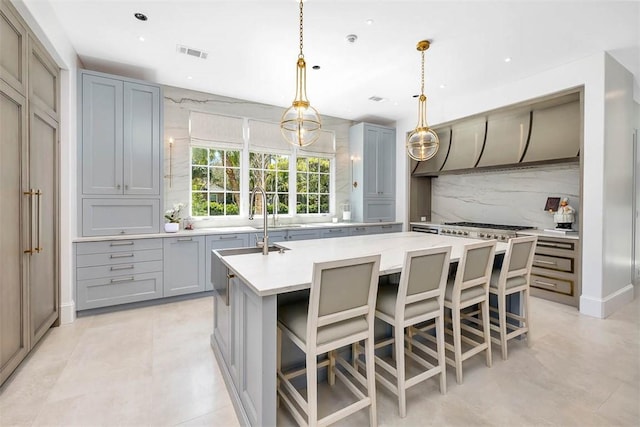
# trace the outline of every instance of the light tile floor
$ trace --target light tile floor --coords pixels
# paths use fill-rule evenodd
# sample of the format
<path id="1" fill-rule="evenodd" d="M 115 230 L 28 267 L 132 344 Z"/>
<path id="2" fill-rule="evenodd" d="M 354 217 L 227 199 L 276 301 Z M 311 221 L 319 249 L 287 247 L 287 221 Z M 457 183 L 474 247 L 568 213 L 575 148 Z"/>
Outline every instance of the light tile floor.
<path id="1" fill-rule="evenodd" d="M 52 329 L 12 378 L 0 390 L 0 426 L 57 425 L 131 425 L 200 425 L 237 426 L 238 421 L 209 343 L 212 326 L 212 297 L 203 298 L 80 318 L 72 324 Z M 533 298 L 533 346 L 529 348 L 525 342 L 512 342 L 507 362 L 499 357 L 499 348 L 494 346 L 493 368 L 486 368 L 483 356 L 473 358 L 464 364 L 464 384 L 456 385 L 453 369 L 448 369 L 448 393 L 440 395 L 436 380 L 424 382 L 409 390 L 406 419 L 398 419 L 396 398 L 382 388 L 377 391 L 379 425 L 421 426 L 425 425 L 452 426 L 487 425 L 640 426 L 640 297 L 606 320 L 582 316 L 573 308 Z M 341 425 L 368 425 L 367 412 L 362 411 L 343 421 Z M 292 418 L 280 409 L 278 421 L 282 425 L 293 425 Z M 323 386 L 326 393 L 335 391 Z"/>

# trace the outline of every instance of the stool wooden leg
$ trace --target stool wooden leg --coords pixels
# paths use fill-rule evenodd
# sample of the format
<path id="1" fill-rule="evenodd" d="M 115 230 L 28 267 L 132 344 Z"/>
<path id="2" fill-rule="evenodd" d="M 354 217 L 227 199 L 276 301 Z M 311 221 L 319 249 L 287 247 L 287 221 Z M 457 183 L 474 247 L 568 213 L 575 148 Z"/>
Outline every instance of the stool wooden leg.
<path id="1" fill-rule="evenodd" d="M 491 340 L 490 331 L 490 324 L 489 313 L 488 300 L 481 303 L 482 317 L 483 323 L 484 335 L 486 347 L 486 363 L 488 367 L 492 366 Z"/>
<path id="2" fill-rule="evenodd" d="M 335 384 L 335 366 L 336 352 L 337 351 L 333 350 L 328 353 L 329 358 L 328 375 L 328 384 L 332 386 Z"/>
<path id="3" fill-rule="evenodd" d="M 463 377 L 462 372 L 462 358 L 461 337 L 461 333 L 460 310 L 457 306 L 452 309 L 452 325 L 454 345 L 454 355 L 456 374 L 456 380 L 458 384 L 462 384 Z"/>
<path id="4" fill-rule="evenodd" d="M 356 370 L 357 368 L 358 348 L 358 343 L 353 343 L 352 346 L 352 365 Z"/>
<path id="5" fill-rule="evenodd" d="M 401 418 L 406 418 L 406 401 L 405 378 L 405 368 L 404 345 L 404 328 L 399 325 L 394 326 L 395 340 L 396 371 L 397 383 L 397 387 L 399 406 L 399 414 Z"/>
<path id="6" fill-rule="evenodd" d="M 500 345 L 501 346 L 502 358 L 503 360 L 507 360 L 508 356 L 507 351 L 507 341 L 506 337 L 507 335 L 506 302 L 506 295 L 500 295 L 498 299 L 499 323 Z"/>
<path id="7" fill-rule="evenodd" d="M 374 343 L 372 333 L 369 338 L 365 340 L 366 373 L 368 395 L 371 403 L 369 408 L 370 416 L 370 426 L 373 427 L 377 426 L 377 409 L 376 400 L 375 377 Z"/>
<path id="8" fill-rule="evenodd" d="M 317 358 L 315 354 L 307 353 L 306 358 L 307 395 L 307 406 L 308 424 L 310 427 L 318 425 L 318 409 L 317 386 Z"/>
<path id="9" fill-rule="evenodd" d="M 522 294 L 524 301 L 525 325 L 527 329 L 526 337 L 528 346 L 531 347 L 532 343 L 531 334 L 531 328 L 530 303 L 529 305 L 530 297 L 529 299 L 530 293 L 528 286 Z"/>
<path id="10" fill-rule="evenodd" d="M 445 358 L 444 317 L 445 316 L 441 315 L 435 319 L 436 325 L 437 342 L 438 364 L 441 368 L 440 379 L 440 390 L 441 394 L 446 394 L 446 362 Z"/>

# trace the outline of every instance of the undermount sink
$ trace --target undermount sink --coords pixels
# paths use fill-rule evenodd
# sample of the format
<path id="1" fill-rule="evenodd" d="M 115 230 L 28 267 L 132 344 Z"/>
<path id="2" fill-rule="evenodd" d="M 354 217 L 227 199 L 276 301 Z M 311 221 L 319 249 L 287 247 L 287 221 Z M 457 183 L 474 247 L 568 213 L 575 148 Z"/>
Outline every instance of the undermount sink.
<path id="1" fill-rule="evenodd" d="M 272 226 L 274 225 L 268 225 L 268 230 L 277 229 L 278 229 L 298 228 L 304 226 L 301 224 L 285 224 L 281 225 Z M 262 226 L 256 226 L 253 228 L 260 230 L 264 229 L 263 228 Z"/>
<path id="2" fill-rule="evenodd" d="M 228 256 L 249 254 L 262 253 L 263 249 L 260 247 L 246 247 L 242 248 L 235 248 L 218 250 L 216 251 L 221 257 Z M 275 245 L 269 245 L 269 252 L 284 252 L 290 249 Z"/>

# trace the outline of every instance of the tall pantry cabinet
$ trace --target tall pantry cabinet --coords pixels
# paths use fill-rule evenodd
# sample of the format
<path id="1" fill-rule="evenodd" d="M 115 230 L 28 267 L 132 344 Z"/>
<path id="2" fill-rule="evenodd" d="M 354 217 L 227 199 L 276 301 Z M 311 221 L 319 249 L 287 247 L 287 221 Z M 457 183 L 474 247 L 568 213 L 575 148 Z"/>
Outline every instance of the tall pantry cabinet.
<path id="1" fill-rule="evenodd" d="M 4 382 L 53 324 L 59 320 L 58 214 L 59 102 L 59 68 L 39 43 L 7 0 L 0 0 L 0 198 L 2 205 L 0 212 L 0 254 L 2 266 L 0 277 L 0 384 Z"/>

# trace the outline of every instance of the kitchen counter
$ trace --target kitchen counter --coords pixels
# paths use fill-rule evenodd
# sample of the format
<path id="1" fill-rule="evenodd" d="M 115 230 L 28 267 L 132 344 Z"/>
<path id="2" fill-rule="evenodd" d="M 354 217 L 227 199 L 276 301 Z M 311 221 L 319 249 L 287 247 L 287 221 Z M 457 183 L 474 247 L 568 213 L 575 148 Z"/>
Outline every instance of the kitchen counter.
<path id="1" fill-rule="evenodd" d="M 196 228 L 192 230 L 181 230 L 175 233 L 166 233 L 166 232 L 147 234 L 134 234 L 101 236 L 79 237 L 73 240 L 73 242 L 92 242 L 114 240 L 121 240 L 142 239 L 164 237 L 177 237 L 207 235 L 233 233 L 262 233 L 262 226 L 222 226 L 224 227 Z M 268 231 L 282 230 L 309 229 L 320 229 L 346 227 L 379 226 L 401 224 L 397 222 L 355 223 L 357 222 L 325 222 L 321 223 L 283 224 L 275 227 L 269 226 Z"/>
<path id="2" fill-rule="evenodd" d="M 579 234 L 576 230 L 572 233 L 568 233 L 566 234 L 562 232 L 551 231 L 535 229 L 530 229 L 526 230 L 522 230 L 515 233 L 519 236 L 528 235 L 542 236 L 547 237 L 567 239 L 575 240 L 579 240 Z"/>
<path id="3" fill-rule="evenodd" d="M 282 253 L 275 251 L 266 256 L 259 253 L 223 256 L 219 258 L 229 269 L 229 274 L 225 275 L 227 292 L 218 294 L 213 298 L 214 306 L 213 333 L 211 337 L 211 344 L 241 424 L 257 426 L 276 426 L 276 390 L 277 316 L 279 304 L 305 297 L 306 293 L 298 292 L 309 288 L 311 284 L 313 263 L 381 253 L 380 275 L 400 272 L 406 250 L 448 245 L 452 247 L 451 261 L 455 262 L 460 258 L 465 244 L 478 242 L 478 240 L 413 232 L 402 232 L 388 234 L 341 237 L 318 240 L 284 242 L 277 245 L 288 248 Z M 296 366 L 299 362 L 291 352 L 285 351 L 282 355 L 282 366 Z M 507 244 L 498 241 L 496 253 L 506 252 Z"/>

